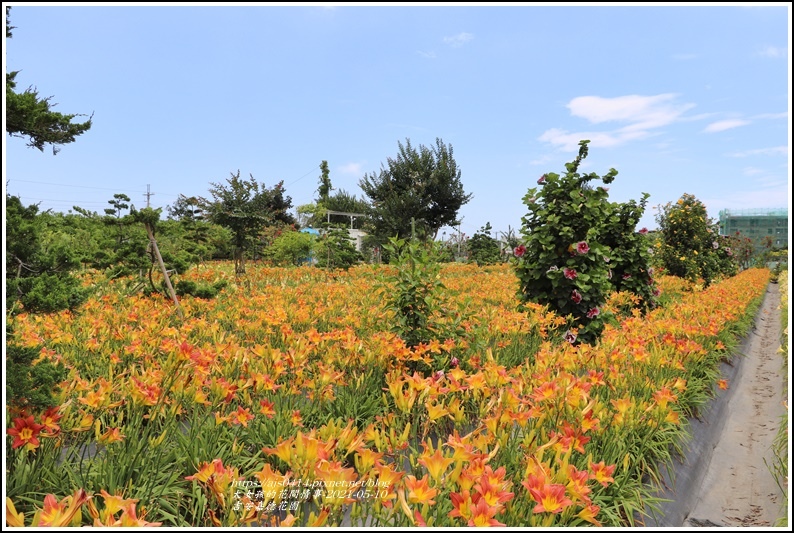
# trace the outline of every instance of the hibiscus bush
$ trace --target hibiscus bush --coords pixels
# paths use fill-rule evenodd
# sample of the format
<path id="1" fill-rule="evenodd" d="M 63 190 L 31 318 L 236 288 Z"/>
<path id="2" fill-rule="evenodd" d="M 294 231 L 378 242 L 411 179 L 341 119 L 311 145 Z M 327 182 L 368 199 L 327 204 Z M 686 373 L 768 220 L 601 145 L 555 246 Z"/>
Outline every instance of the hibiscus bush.
<path id="1" fill-rule="evenodd" d="M 582 140 L 578 156 L 566 166 L 566 172 L 563 176 L 553 173 L 544 174 L 538 181 L 539 188 L 530 188 L 523 200 L 530 211 L 522 220 L 523 243 L 514 249 L 516 269 L 520 284 L 519 297 L 522 303 L 530 301 L 549 305 L 550 309 L 568 319 L 568 328 L 564 336 L 569 343 L 593 342 L 600 334 L 608 317 L 603 306 L 611 292 L 626 292 L 630 297 L 630 307 L 646 311 L 657 306 L 660 291 L 653 276 L 654 270 L 651 265 L 652 248 L 645 227 L 637 231 L 636 227 L 645 210 L 649 195 L 645 192 L 641 200 L 622 203 L 608 201 L 608 187 L 594 186 L 589 182 L 600 179 L 605 186 L 613 181 L 618 172 L 612 168 L 602 177 L 595 173 L 581 174 L 577 170 L 588 153 L 588 140 Z"/>
<path id="2" fill-rule="evenodd" d="M 644 212 L 649 195 L 645 192 L 640 202 L 632 201 L 613 204 L 611 213 L 606 219 L 605 225 L 601 232 L 601 241 L 611 249 L 609 265 L 610 265 L 609 277 L 615 292 L 628 292 L 636 296 L 636 306 L 645 311 L 654 308 L 658 305 L 657 299 L 661 292 L 654 278 L 654 269 L 651 265 L 653 250 L 647 237 L 648 231 L 645 227 L 635 231 L 637 225 Z"/>
<path id="3" fill-rule="evenodd" d="M 569 329 L 564 336 L 570 342 L 592 342 L 603 329 L 604 319 L 601 315 L 601 307 L 612 288 L 609 278 L 611 250 L 601 240 L 601 231 L 607 224 L 612 209 L 608 200 L 608 188 L 601 186 L 593 187 L 589 183 L 599 179 L 605 184 L 611 184 L 618 172 L 613 168 L 601 178 L 596 173 L 580 174 L 577 169 L 588 153 L 588 139 L 579 143 L 579 153 L 573 162 L 566 163 L 566 174 L 546 173 L 538 181 L 539 187 L 529 189 L 523 200 L 530 212 L 522 218 L 523 243 L 514 249 L 518 279 L 520 301 L 547 304 L 560 315 L 568 318 Z"/>

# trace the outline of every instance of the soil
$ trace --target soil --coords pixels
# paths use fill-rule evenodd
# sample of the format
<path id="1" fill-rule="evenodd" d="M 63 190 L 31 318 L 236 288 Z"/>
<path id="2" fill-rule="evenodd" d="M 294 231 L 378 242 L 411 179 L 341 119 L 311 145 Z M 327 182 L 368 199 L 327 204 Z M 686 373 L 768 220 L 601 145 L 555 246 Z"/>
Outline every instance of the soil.
<path id="1" fill-rule="evenodd" d="M 777 518 L 786 514 L 782 493 L 769 468 L 773 463 L 772 445 L 785 412 L 785 377 L 779 348 L 781 339 L 780 298 L 778 284 L 770 284 L 756 318 L 755 325 L 747 340 L 741 369 L 729 385 L 733 390 L 725 414 L 725 424 L 720 434 L 700 487 L 693 491 L 693 505 L 682 525 L 686 527 L 711 526 L 736 526 L 769 527 L 774 525 Z"/>

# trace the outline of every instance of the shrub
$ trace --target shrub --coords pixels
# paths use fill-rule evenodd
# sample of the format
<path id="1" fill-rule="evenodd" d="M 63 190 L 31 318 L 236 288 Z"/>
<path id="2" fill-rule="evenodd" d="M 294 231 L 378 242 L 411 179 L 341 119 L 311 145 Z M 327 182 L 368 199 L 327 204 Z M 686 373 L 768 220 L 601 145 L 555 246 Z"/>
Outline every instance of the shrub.
<path id="1" fill-rule="evenodd" d="M 438 301 L 439 293 L 444 287 L 440 279 L 440 265 L 435 259 L 431 248 L 432 243 L 423 244 L 416 241 L 408 241 L 392 237 L 384 248 L 393 259 L 396 270 L 392 280 L 394 285 L 391 293 L 386 292 L 387 308 L 395 313 L 395 322 L 391 330 L 400 336 L 407 346 L 413 347 L 437 338 L 431 319 L 439 306 Z"/>
<path id="2" fill-rule="evenodd" d="M 606 218 L 605 225 L 601 232 L 601 241 L 610 248 L 610 270 L 608 274 L 614 292 L 629 292 L 638 298 L 634 305 L 644 311 L 656 307 L 660 291 L 654 278 L 654 272 L 651 261 L 653 251 L 646 235 L 648 231 L 644 227 L 636 232 L 636 227 L 645 210 L 649 195 L 645 192 L 639 203 L 633 200 L 625 203 L 617 203 L 612 205 L 612 213 Z"/>
<path id="3" fill-rule="evenodd" d="M 610 249 L 599 240 L 611 210 L 606 186 L 592 187 L 589 182 L 598 179 L 609 185 L 618 173 L 614 168 L 601 178 L 595 173 L 581 175 L 578 171 L 579 166 L 588 153 L 587 140 L 580 142 L 579 153 L 573 162 L 566 164 L 566 174 L 546 173 L 538 181 L 539 188 L 530 188 L 523 200 L 530 212 L 522 218 L 523 243 L 514 249 L 516 273 L 519 279 L 519 298 L 522 303 L 530 301 L 548 305 L 559 314 L 569 319 L 568 325 L 579 332 L 568 331 L 565 338 L 570 342 L 593 342 L 603 329 L 604 319 L 599 313 L 611 288 L 609 273 Z"/>
<path id="4" fill-rule="evenodd" d="M 17 411 L 42 411 L 57 404 L 53 396 L 56 385 L 66 378 L 67 372 L 62 363 L 55 363 L 49 360 L 37 361 L 41 352 L 41 348 L 22 346 L 12 339 L 11 333 L 7 328 L 6 359 L 6 397 L 7 405 Z"/>
<path id="5" fill-rule="evenodd" d="M 292 265 L 297 266 L 303 264 L 312 264 L 313 256 L 313 251 L 315 247 L 315 238 L 310 234 L 298 231 L 285 231 L 273 241 L 273 242 L 265 251 L 264 255 L 278 265 Z"/>
<path id="6" fill-rule="evenodd" d="M 708 217 L 705 205 L 691 194 L 684 194 L 675 204 L 669 203 L 662 207 L 656 215 L 662 237 L 658 245 L 659 261 L 668 274 L 687 279 L 694 283 L 702 281 L 705 288 L 719 277 L 733 275 L 738 269 L 738 264 L 732 259 L 734 255 L 730 246 L 725 250 L 722 246 L 717 224 Z"/>
<path id="7" fill-rule="evenodd" d="M 498 263 L 501 259 L 500 254 L 500 249 L 498 241 L 491 236 L 491 226 L 488 221 L 485 226 L 480 229 L 469 241 L 468 245 L 471 259 L 481 266 L 485 265 Z"/>
<path id="8" fill-rule="evenodd" d="M 363 259 L 362 255 L 358 252 L 350 238 L 346 229 L 331 226 L 319 240 L 316 253 L 317 266 L 325 268 L 335 268 L 348 269 Z"/>

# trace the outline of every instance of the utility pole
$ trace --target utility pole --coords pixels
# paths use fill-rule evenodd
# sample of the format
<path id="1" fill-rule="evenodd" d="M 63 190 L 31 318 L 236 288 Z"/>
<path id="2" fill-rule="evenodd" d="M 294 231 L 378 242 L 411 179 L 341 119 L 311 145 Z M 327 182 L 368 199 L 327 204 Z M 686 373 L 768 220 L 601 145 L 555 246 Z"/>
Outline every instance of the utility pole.
<path id="1" fill-rule="evenodd" d="M 156 193 L 151 193 L 150 190 L 150 184 L 147 184 L 147 192 L 143 194 L 146 198 L 147 204 L 147 208 L 151 207 L 150 206 L 150 197 L 154 195 Z"/>

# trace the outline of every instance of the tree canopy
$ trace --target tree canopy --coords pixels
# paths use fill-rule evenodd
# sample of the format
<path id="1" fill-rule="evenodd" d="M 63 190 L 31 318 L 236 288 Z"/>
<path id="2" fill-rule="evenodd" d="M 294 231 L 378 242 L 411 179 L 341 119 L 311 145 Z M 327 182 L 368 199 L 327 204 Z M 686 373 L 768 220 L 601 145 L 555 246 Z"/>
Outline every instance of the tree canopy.
<path id="1" fill-rule="evenodd" d="M 34 147 L 43 152 L 45 145 L 53 145 L 53 155 L 60 150 L 59 146 L 73 142 L 81 135 L 91 128 L 93 114 L 86 122 L 72 122 L 76 117 L 87 115 L 79 114 L 64 114 L 51 110 L 56 104 L 51 103 L 52 96 L 46 97 L 40 97 L 37 88 L 29 87 L 23 92 L 16 92 L 16 77 L 20 71 L 13 71 L 6 74 L 6 129 L 8 134 L 13 137 L 28 138 L 28 147 Z M 14 27 L 9 25 L 10 7 L 6 5 L 6 37 L 11 39 Z"/>
<path id="2" fill-rule="evenodd" d="M 236 174 L 232 173 L 226 184 L 211 183 L 210 193 L 213 197 L 212 201 L 202 197 L 201 206 L 208 220 L 229 229 L 233 236 L 235 269 L 238 274 L 245 273 L 244 253 L 264 227 L 277 223 L 294 224 L 295 220 L 287 210 L 292 206 L 292 199 L 284 194 L 283 180 L 270 189 L 257 182 L 251 174 L 248 180 L 241 178 L 239 169 Z"/>
<path id="3" fill-rule="evenodd" d="M 461 173 L 453 156 L 452 146 L 445 144 L 437 137 L 435 146 L 414 148 L 408 138 L 404 144 L 398 142 L 398 153 L 396 158 L 389 158 L 378 174 L 365 175 L 359 184 L 370 201 L 370 232 L 381 242 L 385 242 L 391 237 L 405 238 L 413 235 L 424 240 L 435 239 L 440 228 L 457 224 L 457 216 L 460 208 L 470 200 L 473 195 L 465 193 L 460 179 Z"/>

